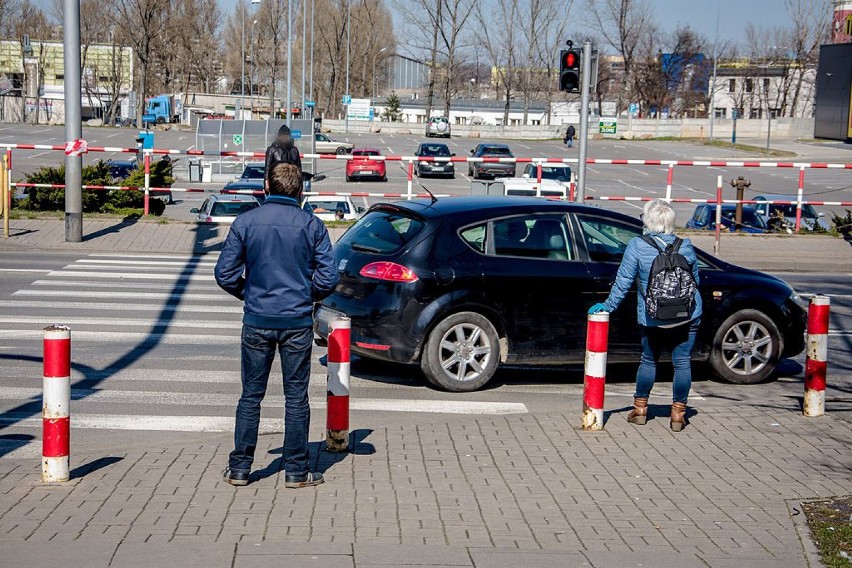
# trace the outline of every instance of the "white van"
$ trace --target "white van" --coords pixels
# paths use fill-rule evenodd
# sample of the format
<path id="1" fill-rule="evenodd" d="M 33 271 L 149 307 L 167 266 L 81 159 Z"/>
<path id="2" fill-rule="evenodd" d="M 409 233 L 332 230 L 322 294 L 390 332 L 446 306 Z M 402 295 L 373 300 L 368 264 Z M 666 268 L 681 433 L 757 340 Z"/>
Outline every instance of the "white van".
<path id="1" fill-rule="evenodd" d="M 503 189 L 502 194 L 508 196 L 522 196 L 564 199 L 568 199 L 568 190 L 566 186 L 554 180 L 542 179 L 540 183 L 536 179 L 524 178 L 499 178 L 494 181 L 503 185 Z"/>

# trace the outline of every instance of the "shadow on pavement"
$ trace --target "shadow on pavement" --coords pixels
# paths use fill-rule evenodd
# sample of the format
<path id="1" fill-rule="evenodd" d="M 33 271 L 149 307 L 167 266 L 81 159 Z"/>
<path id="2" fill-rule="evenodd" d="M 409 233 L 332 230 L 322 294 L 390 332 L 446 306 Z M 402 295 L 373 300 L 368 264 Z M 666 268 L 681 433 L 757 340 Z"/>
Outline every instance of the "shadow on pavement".
<path id="1" fill-rule="evenodd" d="M 370 429 L 358 429 L 350 432 L 349 447 L 349 452 L 329 452 L 324 450 L 325 442 L 309 442 L 309 462 L 314 464 L 313 471 L 323 474 L 337 464 L 343 461 L 350 455 L 371 455 L 375 453 L 374 445 L 363 441 L 374 431 Z M 258 481 L 275 475 L 283 471 L 283 456 L 275 459 L 262 469 L 252 472 L 250 476 L 250 482 Z M 271 449 L 268 454 L 280 456 L 283 452 L 283 447 Z"/>
<path id="2" fill-rule="evenodd" d="M 99 470 L 107 467 L 123 460 L 123 457 L 113 456 L 101 458 L 93 460 L 88 463 L 79 466 L 70 471 L 70 478 L 72 479 L 85 477 L 87 475 Z"/>
<path id="3" fill-rule="evenodd" d="M 114 225 L 104 228 L 83 236 L 83 241 L 85 242 L 93 240 L 109 234 L 117 233 L 126 228 L 135 225 L 139 220 L 139 216 L 127 216 L 120 222 Z"/>

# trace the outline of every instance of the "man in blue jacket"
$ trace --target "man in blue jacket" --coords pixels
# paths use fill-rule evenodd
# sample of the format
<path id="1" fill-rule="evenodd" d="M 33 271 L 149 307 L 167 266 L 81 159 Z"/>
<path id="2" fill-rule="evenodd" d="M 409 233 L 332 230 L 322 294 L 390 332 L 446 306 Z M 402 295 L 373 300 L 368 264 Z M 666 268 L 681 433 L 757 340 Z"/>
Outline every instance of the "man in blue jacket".
<path id="1" fill-rule="evenodd" d="M 235 445 L 224 473 L 224 481 L 237 486 L 247 485 L 257 443 L 261 403 L 265 395 L 268 380 L 276 349 L 281 359 L 285 400 L 285 435 L 283 456 L 286 488 L 297 488 L 323 483 L 322 475 L 308 470 L 308 436 L 310 417 L 308 393 L 312 339 L 312 320 L 313 302 L 323 299 L 333 291 L 338 279 L 330 238 L 322 221 L 300 207 L 299 199 L 302 189 L 302 172 L 292 164 L 276 164 L 270 173 L 267 199 L 262 206 L 238 216 L 232 225 L 215 268 L 216 281 L 222 289 L 245 302 L 241 343 L 241 360 L 242 394 L 236 409 Z"/>

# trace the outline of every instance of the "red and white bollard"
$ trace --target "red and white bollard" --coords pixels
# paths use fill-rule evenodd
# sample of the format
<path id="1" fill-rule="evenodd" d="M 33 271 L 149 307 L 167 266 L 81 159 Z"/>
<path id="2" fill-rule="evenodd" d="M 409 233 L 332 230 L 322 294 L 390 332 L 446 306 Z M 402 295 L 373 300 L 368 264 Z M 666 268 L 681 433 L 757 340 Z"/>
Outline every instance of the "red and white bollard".
<path id="1" fill-rule="evenodd" d="M 70 445 L 70 363 L 71 349 L 70 328 L 59 325 L 53 325 L 44 329 L 43 363 L 43 440 L 42 463 L 42 481 L 46 483 L 68 481 L 70 477 L 69 467 Z"/>
<path id="2" fill-rule="evenodd" d="M 588 315 L 588 322 L 586 346 L 582 425 L 582 430 L 602 430 L 604 426 L 604 398 L 608 341 L 609 313 L 604 312 Z"/>
<path id="3" fill-rule="evenodd" d="M 144 153 L 144 204 L 143 213 L 145 216 L 149 215 L 150 207 L 150 168 L 151 153 Z"/>
<path id="4" fill-rule="evenodd" d="M 805 377 L 805 386 L 803 408 L 803 416 L 808 417 L 815 417 L 822 416 L 825 411 L 825 397 L 830 301 L 830 297 L 819 295 L 811 298 L 808 313 Z"/>
<path id="5" fill-rule="evenodd" d="M 413 199 L 413 183 L 414 169 L 414 165 L 413 161 L 409 160 L 407 167 L 407 199 L 409 200 Z"/>
<path id="6" fill-rule="evenodd" d="M 344 452 L 348 450 L 349 442 L 349 397 L 351 322 L 350 318 L 344 316 L 337 318 L 330 322 L 329 329 L 327 366 L 328 370 L 327 387 L 327 425 L 326 450 L 336 452 Z"/>
<path id="7" fill-rule="evenodd" d="M 673 180 L 673 173 L 674 167 L 673 163 L 668 165 L 667 179 L 666 192 L 666 196 L 665 200 L 669 202 L 671 201 L 672 188 Z"/>

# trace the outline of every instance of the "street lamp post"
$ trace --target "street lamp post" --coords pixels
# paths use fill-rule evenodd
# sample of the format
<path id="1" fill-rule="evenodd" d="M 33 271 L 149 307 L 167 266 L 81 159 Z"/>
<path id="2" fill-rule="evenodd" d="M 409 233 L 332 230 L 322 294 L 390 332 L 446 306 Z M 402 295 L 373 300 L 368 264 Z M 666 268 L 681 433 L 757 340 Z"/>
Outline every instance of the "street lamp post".
<path id="1" fill-rule="evenodd" d="M 351 38 L 350 34 L 351 22 L 351 0 L 347 0 L 347 38 L 346 61 L 346 69 L 345 96 L 349 96 L 350 82 L 350 58 Z M 348 108 L 349 104 L 345 105 L 345 131 L 348 135 L 349 129 Z"/>
<path id="2" fill-rule="evenodd" d="M 258 21 L 259 20 L 254 20 L 251 27 L 251 54 L 250 83 L 250 99 L 251 115 L 253 118 L 253 105 L 254 91 L 256 90 L 255 77 L 256 79 L 255 70 L 255 42 L 254 28 Z"/>
<path id="3" fill-rule="evenodd" d="M 385 47 L 374 54 L 373 59 L 372 65 L 373 81 L 373 87 L 372 98 L 375 99 L 377 95 L 377 87 L 376 64 L 376 60 L 379 55 L 387 50 L 389 48 Z"/>

